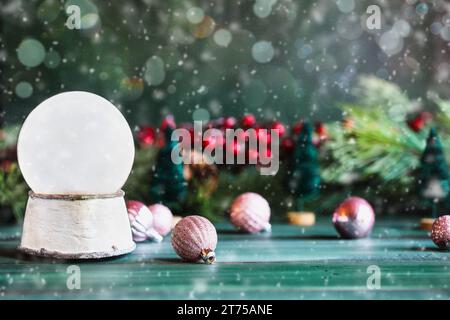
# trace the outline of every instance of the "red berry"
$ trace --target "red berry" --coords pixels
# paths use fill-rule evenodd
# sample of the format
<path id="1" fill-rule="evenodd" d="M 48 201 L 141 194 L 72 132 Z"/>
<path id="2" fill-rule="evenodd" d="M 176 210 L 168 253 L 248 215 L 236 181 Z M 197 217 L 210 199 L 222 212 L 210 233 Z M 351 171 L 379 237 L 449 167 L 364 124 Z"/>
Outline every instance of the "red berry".
<path id="1" fill-rule="evenodd" d="M 409 119 L 407 123 L 410 129 L 415 132 L 418 132 L 422 130 L 425 124 L 425 121 L 420 115 L 410 120 Z"/>
<path id="2" fill-rule="evenodd" d="M 292 152 L 294 150 L 295 146 L 294 140 L 292 138 L 288 137 L 284 139 L 283 138 L 282 145 L 282 149 L 286 152 Z"/>
<path id="3" fill-rule="evenodd" d="M 203 147 L 210 146 L 211 148 L 215 148 L 216 146 L 221 145 L 224 143 L 224 139 L 222 135 L 211 135 L 206 138 L 203 139 Z"/>
<path id="4" fill-rule="evenodd" d="M 322 122 L 317 122 L 315 126 L 315 131 L 317 135 L 318 135 L 320 140 L 323 140 L 328 138 L 328 133 L 326 127 Z"/>
<path id="5" fill-rule="evenodd" d="M 248 128 L 253 127 L 256 123 L 256 119 L 254 115 L 250 114 L 245 114 L 241 119 L 241 123 L 243 127 Z"/>
<path id="6" fill-rule="evenodd" d="M 250 164 L 251 163 L 256 163 L 258 159 L 259 154 L 257 150 L 255 149 L 249 149 L 248 154 Z"/>
<path id="7" fill-rule="evenodd" d="M 155 141 L 155 129 L 150 126 L 146 125 L 141 127 L 140 128 L 137 135 L 138 140 L 142 147 L 143 146 L 147 146 L 152 145 Z"/>
<path id="8" fill-rule="evenodd" d="M 236 140 L 232 142 L 232 144 L 226 147 L 232 151 L 234 155 L 236 155 L 242 152 L 243 148 L 243 144 L 238 143 Z"/>
<path id="9" fill-rule="evenodd" d="M 281 122 L 277 121 L 272 124 L 271 129 L 272 129 L 278 130 L 278 134 L 280 138 L 281 137 L 284 135 L 286 130 L 285 126 Z"/>
<path id="10" fill-rule="evenodd" d="M 293 128 L 293 132 L 295 135 L 299 135 L 302 129 L 303 125 L 303 121 L 300 121 L 295 124 L 294 124 Z"/>
<path id="11" fill-rule="evenodd" d="M 161 124 L 161 130 L 164 130 L 169 126 L 173 129 L 177 128 L 176 127 L 175 120 L 173 115 L 167 115 L 163 120 Z"/>
<path id="12" fill-rule="evenodd" d="M 224 129 L 228 129 L 233 128 L 236 124 L 236 118 L 232 117 L 226 117 L 223 122 L 223 127 Z"/>
<path id="13" fill-rule="evenodd" d="M 268 144 L 271 142 L 271 138 L 270 134 L 268 130 L 264 128 L 257 128 L 256 131 L 257 138 L 259 143 L 264 143 Z"/>

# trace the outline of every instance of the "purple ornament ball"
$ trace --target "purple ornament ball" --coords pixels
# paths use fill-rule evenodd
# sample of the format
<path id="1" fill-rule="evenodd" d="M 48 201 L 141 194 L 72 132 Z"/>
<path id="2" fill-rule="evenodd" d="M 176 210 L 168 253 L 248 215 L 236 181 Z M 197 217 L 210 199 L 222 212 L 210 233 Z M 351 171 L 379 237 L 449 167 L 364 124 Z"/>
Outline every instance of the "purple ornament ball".
<path id="1" fill-rule="evenodd" d="M 358 197 L 350 197 L 340 204 L 333 213 L 332 221 L 337 231 L 342 238 L 349 239 L 355 239 L 367 237 L 371 233 L 375 220 L 375 215 L 372 207 L 365 199 Z"/>
<path id="2" fill-rule="evenodd" d="M 434 243 L 441 249 L 450 249 L 450 215 L 444 215 L 435 220 L 432 226 L 431 237 Z"/>
<path id="3" fill-rule="evenodd" d="M 209 264 L 214 263 L 216 259 L 215 254 L 215 249 L 217 245 L 217 233 L 215 228 L 209 220 L 203 217 L 194 215 L 181 219 L 175 226 L 172 232 L 172 245 L 175 251 L 183 260 L 191 262 L 203 262 Z"/>

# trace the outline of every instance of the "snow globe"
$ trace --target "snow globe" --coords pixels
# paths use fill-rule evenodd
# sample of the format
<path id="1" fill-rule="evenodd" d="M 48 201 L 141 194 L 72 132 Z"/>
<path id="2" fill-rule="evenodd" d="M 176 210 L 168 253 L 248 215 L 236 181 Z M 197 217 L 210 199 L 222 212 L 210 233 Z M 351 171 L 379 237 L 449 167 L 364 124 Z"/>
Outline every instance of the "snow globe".
<path id="1" fill-rule="evenodd" d="M 134 159 L 134 145 L 132 133 L 128 124 L 119 110 L 107 100 L 90 92 L 74 91 L 55 95 L 38 105 L 27 117 L 19 134 L 17 150 L 19 167 L 30 189 L 25 215 L 20 250 L 35 255 L 67 259 L 89 259 L 115 256 L 131 252 L 135 248 L 128 219 L 122 188 L 130 173 Z"/>

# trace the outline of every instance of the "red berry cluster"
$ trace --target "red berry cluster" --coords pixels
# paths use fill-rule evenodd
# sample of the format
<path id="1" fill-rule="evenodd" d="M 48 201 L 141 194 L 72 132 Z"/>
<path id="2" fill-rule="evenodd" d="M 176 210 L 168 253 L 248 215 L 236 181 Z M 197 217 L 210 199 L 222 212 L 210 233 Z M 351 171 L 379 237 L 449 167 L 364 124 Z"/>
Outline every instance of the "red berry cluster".
<path id="1" fill-rule="evenodd" d="M 228 146 L 225 145 L 225 129 L 243 129 L 243 140 L 248 140 L 246 129 L 254 129 L 258 143 L 267 143 L 267 156 L 270 156 L 270 146 L 271 142 L 270 129 L 277 130 L 279 138 L 281 139 L 281 152 L 289 154 L 294 150 L 296 137 L 301 133 L 303 125 L 303 121 L 299 121 L 292 126 L 291 130 L 288 131 L 286 125 L 279 121 L 275 121 L 267 123 L 258 123 L 253 114 L 246 114 L 239 119 L 232 117 L 223 117 L 209 121 L 204 128 L 208 129 L 213 128 L 221 131 L 223 135 L 214 135 L 206 137 L 201 136 L 197 137 L 194 136 L 194 129 L 193 125 L 189 123 L 178 126 L 189 131 L 191 138 L 191 144 L 194 145 L 195 139 L 199 139 L 203 148 L 208 147 L 214 148 L 218 145 L 223 145 L 225 149 L 230 147 L 235 155 L 239 154 L 243 146 L 236 141 L 232 144 Z M 137 140 L 142 148 L 156 144 L 159 146 L 165 145 L 163 139 L 161 132 L 163 132 L 167 126 L 176 127 L 173 116 L 166 116 L 163 120 L 159 130 L 156 130 L 150 126 L 146 125 L 140 127 L 137 133 Z M 315 125 L 315 134 L 313 142 L 318 147 L 328 139 L 328 132 L 325 124 L 318 121 Z M 246 157 L 253 160 L 259 157 L 258 150 L 253 147 L 244 148 L 247 152 Z"/>

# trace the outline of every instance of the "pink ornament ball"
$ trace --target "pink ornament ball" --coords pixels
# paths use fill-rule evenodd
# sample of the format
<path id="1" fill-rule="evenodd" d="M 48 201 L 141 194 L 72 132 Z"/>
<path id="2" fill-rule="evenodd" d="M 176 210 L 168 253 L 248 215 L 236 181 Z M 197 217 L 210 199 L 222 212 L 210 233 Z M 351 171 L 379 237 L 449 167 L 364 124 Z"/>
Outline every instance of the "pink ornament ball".
<path id="1" fill-rule="evenodd" d="M 354 239 L 367 237 L 371 233 L 375 220 L 375 215 L 372 207 L 365 199 L 358 197 L 350 197 L 340 204 L 333 213 L 332 221 L 337 231 L 343 239 Z"/>
<path id="2" fill-rule="evenodd" d="M 269 221 L 271 212 L 269 204 L 263 197 L 258 194 L 250 192 L 242 194 L 235 199 L 232 204 L 230 210 L 230 218 L 233 225 L 240 230 L 250 233 L 256 233 L 262 231 L 270 231 L 271 227 Z"/>
<path id="3" fill-rule="evenodd" d="M 450 215 L 445 215 L 440 217 L 435 220 L 432 226 L 431 237 L 434 243 L 441 249 L 445 249 L 449 250 L 450 248 Z"/>
<path id="4" fill-rule="evenodd" d="M 153 225 L 153 217 L 151 212 L 146 205 L 138 201 L 131 200 L 126 202 L 126 205 L 132 233 L 133 239 L 136 242 L 141 242 L 145 241 L 149 239 L 158 242 L 162 241 L 162 237 L 154 230 Z"/>
<path id="5" fill-rule="evenodd" d="M 153 215 L 153 227 L 161 236 L 165 236 L 171 231 L 172 227 L 173 219 L 173 215 L 169 208 L 161 204 L 153 204 L 148 207 L 152 213 Z"/>
<path id="6" fill-rule="evenodd" d="M 174 228 L 172 234 L 172 245 L 176 253 L 184 260 L 190 262 L 203 262 L 209 264 L 215 263 L 215 251 L 217 244 L 217 233 L 215 228 L 209 220 L 203 217 L 195 215 L 184 217 L 179 221 Z"/>

